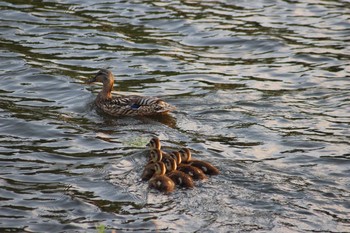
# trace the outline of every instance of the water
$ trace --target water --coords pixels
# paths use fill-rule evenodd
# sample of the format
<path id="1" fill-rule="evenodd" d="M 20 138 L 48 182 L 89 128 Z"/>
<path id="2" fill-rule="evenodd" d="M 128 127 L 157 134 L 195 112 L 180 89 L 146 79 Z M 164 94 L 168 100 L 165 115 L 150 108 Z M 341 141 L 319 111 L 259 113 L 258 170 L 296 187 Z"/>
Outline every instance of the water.
<path id="1" fill-rule="evenodd" d="M 350 232 L 350 142 L 350 84 L 349 51 L 350 24 L 349 1 L 194 1 L 81 1 L 77 0 L 55 1 L 19 1 L 0 1 L 0 183 L 0 232 L 97 232 L 96 226 L 104 225 L 107 231 L 128 232 Z M 153 136 L 159 136 L 165 145 L 171 147 L 191 147 L 195 157 L 210 161 L 222 170 L 220 175 L 198 183 L 192 191 L 177 190 L 170 195 L 163 195 L 147 189 L 147 184 L 138 179 L 147 155 L 144 145 Z M 85 86 L 84 81 L 102 67 L 111 69 L 116 77 L 115 91 L 119 92 L 161 97 L 179 108 L 167 117 L 147 118 L 113 118 L 97 112 L 92 103 L 101 85 Z"/>

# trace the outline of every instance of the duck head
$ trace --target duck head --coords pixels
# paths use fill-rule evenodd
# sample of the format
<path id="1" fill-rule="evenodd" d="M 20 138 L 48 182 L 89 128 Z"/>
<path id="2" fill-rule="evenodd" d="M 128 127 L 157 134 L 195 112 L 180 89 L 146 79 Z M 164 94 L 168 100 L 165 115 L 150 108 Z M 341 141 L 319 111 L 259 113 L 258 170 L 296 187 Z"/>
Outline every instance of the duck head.
<path id="1" fill-rule="evenodd" d="M 161 149 L 161 144 L 159 138 L 155 137 L 154 138 L 153 137 L 147 145 L 148 146 L 152 149 L 152 148 Z"/>
<path id="2" fill-rule="evenodd" d="M 184 148 L 180 150 L 179 153 L 180 153 L 182 162 L 189 162 L 191 159 L 191 152 L 188 148 Z"/>
<path id="3" fill-rule="evenodd" d="M 162 157 L 162 153 L 161 150 L 157 149 L 153 148 L 155 149 L 151 149 L 150 153 L 150 157 L 149 161 L 155 163 L 161 161 L 163 156 Z"/>
<path id="4" fill-rule="evenodd" d="M 170 172 L 173 171 L 175 171 L 177 168 L 177 164 L 175 160 L 171 158 L 165 158 L 163 161 L 166 167 L 166 170 Z"/>
<path id="5" fill-rule="evenodd" d="M 101 92 L 100 93 L 100 97 L 103 99 L 110 99 L 111 97 L 111 92 L 113 88 L 114 80 L 114 76 L 112 72 L 110 70 L 106 69 L 100 69 L 94 77 L 86 81 L 87 84 L 90 84 L 94 82 L 99 82 L 103 83 L 103 88 Z"/>
<path id="6" fill-rule="evenodd" d="M 158 175 L 165 175 L 166 171 L 166 167 L 164 163 L 162 162 L 157 162 L 154 164 L 155 174 Z"/>
<path id="7" fill-rule="evenodd" d="M 113 83 L 114 81 L 114 76 L 112 72 L 110 70 L 106 69 L 100 69 L 93 78 L 90 79 L 85 82 L 88 84 L 90 84 L 94 82 L 99 82 L 106 83 L 104 82 L 110 83 L 112 79 Z"/>
<path id="8" fill-rule="evenodd" d="M 173 152 L 172 152 L 169 154 L 171 158 L 173 158 L 176 162 L 177 166 L 178 165 L 182 162 L 181 154 L 179 152 L 175 151 Z"/>

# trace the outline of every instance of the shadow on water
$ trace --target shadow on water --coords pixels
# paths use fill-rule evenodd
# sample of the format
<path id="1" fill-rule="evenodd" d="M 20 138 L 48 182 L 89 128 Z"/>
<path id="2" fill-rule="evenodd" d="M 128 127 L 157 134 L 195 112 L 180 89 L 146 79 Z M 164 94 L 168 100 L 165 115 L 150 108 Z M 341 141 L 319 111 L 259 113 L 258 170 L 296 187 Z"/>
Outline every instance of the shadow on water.
<path id="1" fill-rule="evenodd" d="M 347 44 L 349 31 L 349 4 L 343 1 L 321 1 L 316 4 L 308 1 L 244 2 L 210 1 L 109 1 L 1 1 L 0 23 L 0 232 L 97 232 L 96 226 L 103 225 L 107 231 L 170 232 L 309 232 L 349 232 L 349 134 L 349 49 Z M 140 175 L 148 157 L 147 142 L 152 136 L 158 136 L 167 148 L 190 147 L 195 158 L 206 160 L 216 165 L 222 174 L 197 183 L 193 190 L 178 189 L 169 195 L 164 195 L 148 188 L 147 183 L 140 180 Z M 97 111 L 92 103 L 101 85 L 88 86 L 83 83 L 100 68 L 110 68 L 116 76 L 114 91 L 118 94 L 135 94 L 160 97 L 178 108 L 170 115 L 147 118 L 111 117 Z"/>

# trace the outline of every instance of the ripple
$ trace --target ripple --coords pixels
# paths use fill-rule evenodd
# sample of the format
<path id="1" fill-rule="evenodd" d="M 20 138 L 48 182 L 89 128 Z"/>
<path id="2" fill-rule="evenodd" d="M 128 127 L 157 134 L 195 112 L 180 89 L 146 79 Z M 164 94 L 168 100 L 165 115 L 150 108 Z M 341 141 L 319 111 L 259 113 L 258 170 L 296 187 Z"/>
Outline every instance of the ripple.
<path id="1" fill-rule="evenodd" d="M 349 167 L 349 59 L 348 52 L 349 20 L 348 3 L 341 1 L 261 1 L 253 4 L 248 1 L 239 2 L 215 1 L 94 1 L 66 0 L 67 1 L 25 2 L 4 1 L 0 3 L 1 14 L 0 53 L 0 171 L 1 229 L 16 231 L 53 232 L 73 231 L 77 232 L 96 231 L 96 226 L 102 224 L 107 230 L 152 232 L 157 231 L 209 232 L 246 231 L 323 231 L 343 232 L 348 230 Z M 148 189 L 146 183 L 138 180 L 147 154 L 144 145 L 151 136 L 159 136 L 167 147 L 191 147 L 194 156 L 211 162 L 220 168 L 221 174 L 202 182 L 196 182 L 196 188 L 190 191 L 178 190 L 167 196 Z M 115 92 L 119 94 L 135 94 L 160 97 L 177 106 L 177 110 L 167 117 L 143 118 L 113 118 L 100 113 L 92 104 L 101 85 L 87 86 L 83 82 L 100 68 L 110 68 L 116 76 Z"/>

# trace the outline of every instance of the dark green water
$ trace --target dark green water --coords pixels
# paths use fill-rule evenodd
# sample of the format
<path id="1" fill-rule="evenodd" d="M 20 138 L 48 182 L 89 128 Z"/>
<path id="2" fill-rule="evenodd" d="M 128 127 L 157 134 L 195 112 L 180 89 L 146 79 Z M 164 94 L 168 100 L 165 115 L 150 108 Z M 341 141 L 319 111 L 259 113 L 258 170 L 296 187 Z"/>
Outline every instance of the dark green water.
<path id="1" fill-rule="evenodd" d="M 194 0 L 174 1 L 82 1 L 77 0 L 55 1 L 12 1 L 0 1 L 0 232 L 97 232 L 96 226 L 101 224 L 107 227 L 106 232 L 254 232 L 350 232 L 350 36 L 350 3 L 346 1 L 198 1 Z M 144 146 L 151 136 L 159 136 L 165 145 L 173 147 L 187 146 L 193 149 L 195 157 L 210 161 L 222 170 L 221 175 L 196 183 L 196 188 L 190 191 L 178 190 L 167 196 L 150 190 L 139 178 L 147 153 Z M 119 92 L 161 97 L 179 108 L 167 117 L 149 118 L 114 118 L 98 113 L 92 103 L 101 86 L 83 84 L 100 68 L 110 68 L 116 76 L 115 91 Z"/>

